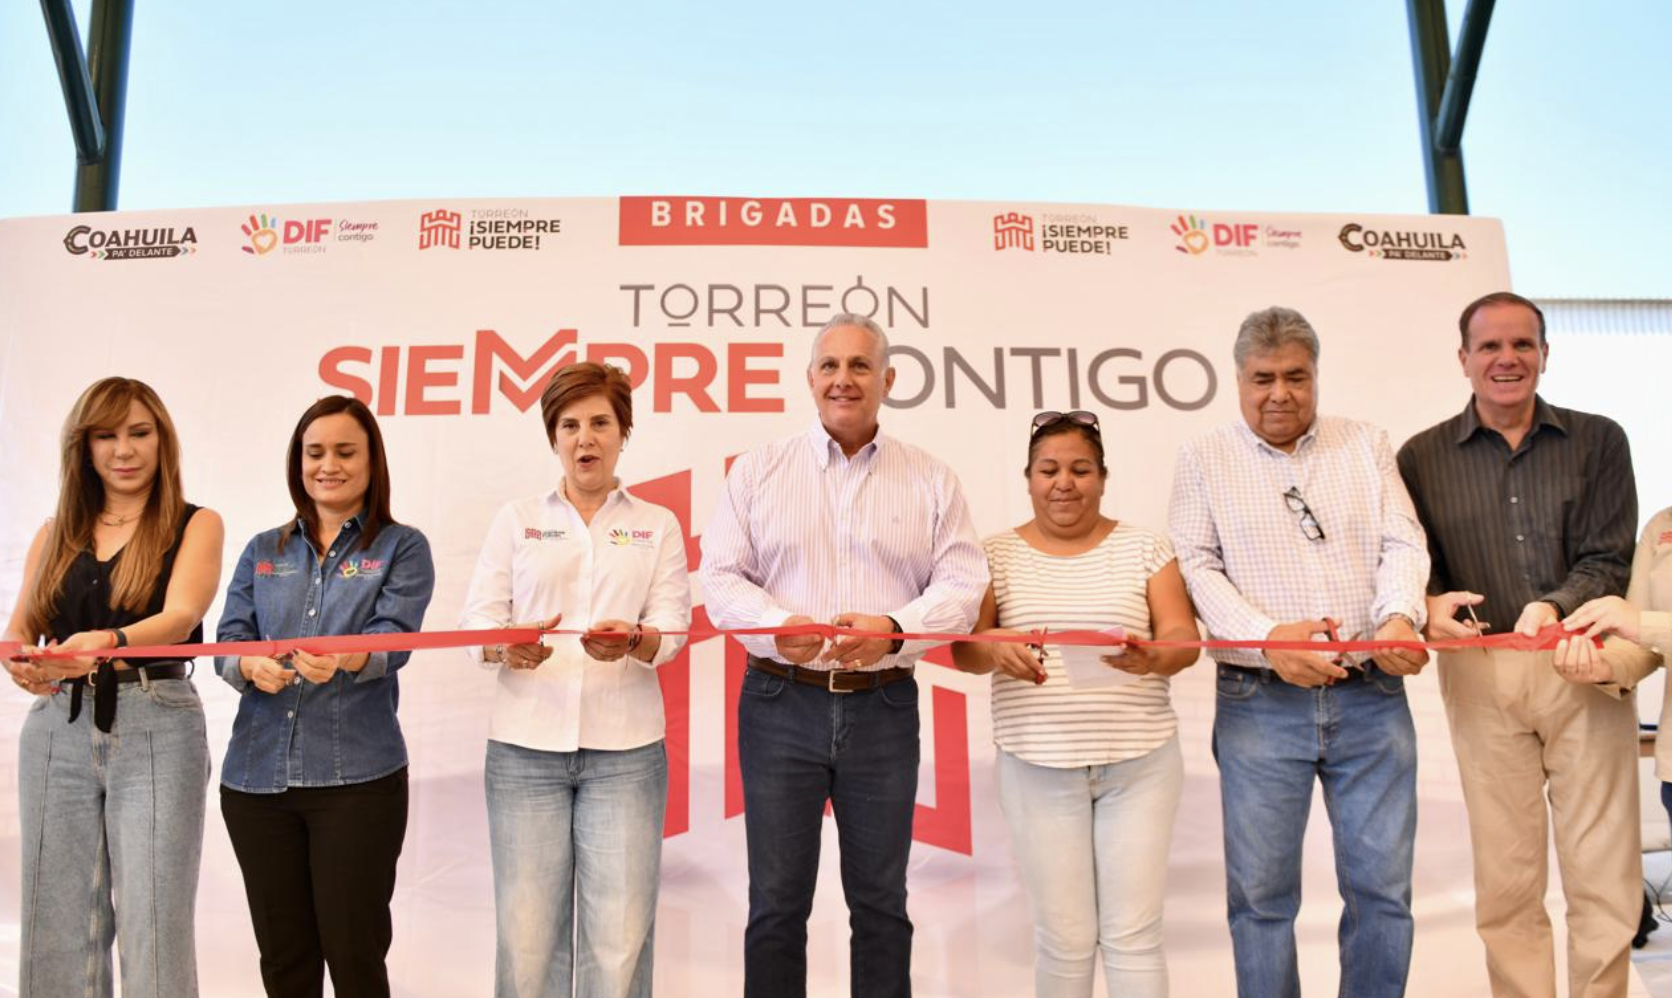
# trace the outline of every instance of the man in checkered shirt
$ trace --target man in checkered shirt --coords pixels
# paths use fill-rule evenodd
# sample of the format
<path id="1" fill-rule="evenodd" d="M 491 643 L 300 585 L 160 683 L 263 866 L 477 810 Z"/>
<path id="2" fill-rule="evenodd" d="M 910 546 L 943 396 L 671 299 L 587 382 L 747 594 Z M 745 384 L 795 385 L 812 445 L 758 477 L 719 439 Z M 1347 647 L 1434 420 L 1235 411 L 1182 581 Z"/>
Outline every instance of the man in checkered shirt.
<path id="1" fill-rule="evenodd" d="M 1189 591 L 1213 639 L 1246 641 L 1310 641 L 1331 636 L 1417 641 L 1430 565 L 1426 542 L 1384 432 L 1365 423 L 1317 415 L 1318 337 L 1303 315 L 1273 306 L 1245 318 L 1233 349 L 1242 419 L 1185 445 L 1178 456 L 1171 502 L 1171 532 Z M 1416 812 L 1415 734 L 1402 683 L 1426 664 L 1427 652 L 1398 649 L 1345 657 L 1304 650 L 1217 650 L 1217 704 L 1213 746 L 1221 773 L 1229 912 L 1240 997 L 1298 998 L 1300 990 L 1293 925 L 1300 904 L 1302 844 L 1315 781 L 1321 782 L 1336 842 L 1337 873 L 1345 906 L 1340 928 L 1341 993 L 1359 998 L 1403 995 L 1412 945 L 1411 874 Z"/>

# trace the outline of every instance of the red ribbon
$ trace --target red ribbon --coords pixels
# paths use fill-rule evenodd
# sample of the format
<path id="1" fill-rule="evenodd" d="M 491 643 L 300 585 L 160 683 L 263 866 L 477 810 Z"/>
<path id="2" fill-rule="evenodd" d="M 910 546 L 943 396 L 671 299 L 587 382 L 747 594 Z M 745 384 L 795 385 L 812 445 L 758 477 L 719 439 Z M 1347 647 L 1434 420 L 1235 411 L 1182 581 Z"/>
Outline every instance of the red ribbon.
<path id="1" fill-rule="evenodd" d="M 1431 641 L 1368 640 L 1309 641 L 1221 640 L 1151 640 L 1132 638 L 1112 628 L 1114 633 L 1088 630 L 1036 631 L 1023 634 L 966 634 L 943 632 L 872 632 L 825 624 L 811 623 L 791 626 L 728 629 L 708 628 L 663 632 L 697 641 L 726 636 L 790 636 L 815 635 L 828 640 L 851 638 L 913 641 L 1036 644 L 1212 650 L 1279 650 L 1348 653 L 1396 649 L 1444 651 L 1475 649 L 1535 652 L 1554 649 L 1559 640 L 1579 635 L 1553 623 L 1532 637 L 1516 633 Z M 537 642 L 544 635 L 580 636 L 613 633 L 571 629 L 514 628 L 366 634 L 254 641 L 138 646 L 103 650 L 74 657 L 93 655 L 126 659 L 173 659 L 213 656 L 277 657 L 297 650 L 313 654 L 396 652 Z M 50 657 L 41 650 L 25 656 L 21 642 L 0 642 L 0 659 L 18 661 Z"/>

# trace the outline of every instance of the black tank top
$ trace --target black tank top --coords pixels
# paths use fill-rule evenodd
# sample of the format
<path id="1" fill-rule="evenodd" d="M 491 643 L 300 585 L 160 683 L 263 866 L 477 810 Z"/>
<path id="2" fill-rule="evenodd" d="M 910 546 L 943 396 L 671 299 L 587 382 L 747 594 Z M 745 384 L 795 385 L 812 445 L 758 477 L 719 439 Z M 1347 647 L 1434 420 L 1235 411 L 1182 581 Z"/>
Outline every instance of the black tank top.
<path id="1" fill-rule="evenodd" d="M 50 621 L 51 637 L 61 641 L 83 631 L 121 628 L 161 612 L 177 556 L 187 525 L 200 507 L 187 503 L 171 544 L 164 556 L 160 571 L 144 606 L 138 612 L 110 605 L 113 575 L 126 546 L 107 561 L 99 562 L 91 549 L 80 552 L 67 571 L 60 591 L 55 614 Z M 203 632 L 201 620 L 185 643 L 202 643 Z M 152 665 L 181 660 L 154 659 L 145 662 Z"/>

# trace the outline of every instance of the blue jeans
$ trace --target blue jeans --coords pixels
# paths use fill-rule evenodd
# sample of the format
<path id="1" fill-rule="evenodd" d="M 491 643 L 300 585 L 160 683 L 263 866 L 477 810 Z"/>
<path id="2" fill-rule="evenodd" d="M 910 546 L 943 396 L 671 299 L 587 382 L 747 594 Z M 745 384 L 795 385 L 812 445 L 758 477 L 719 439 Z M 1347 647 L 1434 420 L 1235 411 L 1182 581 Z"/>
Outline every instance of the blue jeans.
<path id="1" fill-rule="evenodd" d="M 1105 765 L 1056 768 L 1031 764 L 1001 749 L 995 756 L 1000 803 L 1012 833 L 1012 846 L 1033 911 L 1035 948 L 1035 998 L 1091 998 L 1099 954 L 1102 958 L 1107 994 L 1113 998 L 1167 998 L 1168 972 L 1163 946 L 1163 914 L 1169 846 L 1183 782 L 1183 763 L 1176 735 L 1151 752 L 1129 760 Z"/>
<path id="2" fill-rule="evenodd" d="M 496 906 L 497 941 L 495 995 L 499 998 L 641 998 L 651 995 L 654 922 L 668 781 L 664 742 L 621 751 L 581 749 L 574 752 L 547 752 L 489 740 L 486 753 L 485 781 Z"/>
<path id="3" fill-rule="evenodd" d="M 68 996 L 106 998 L 113 993 L 111 944 L 118 944 L 123 998 L 196 998 L 194 910 L 202 844 L 209 764 L 204 715 L 196 689 L 187 679 L 120 684 L 116 720 L 109 734 L 95 729 L 91 710 L 84 709 L 74 724 L 68 723 L 69 691 L 36 699 L 22 728 L 18 765 L 22 859 L 20 998 Z"/>
<path id="4" fill-rule="evenodd" d="M 1401 679 L 1374 668 L 1329 687 L 1305 689 L 1286 684 L 1273 674 L 1259 675 L 1218 667 L 1214 749 L 1221 773 L 1229 911 L 1239 994 L 1244 998 L 1296 998 L 1300 993 L 1293 924 L 1300 905 L 1303 838 L 1316 779 L 1321 783 L 1332 827 L 1338 886 L 1345 905 L 1339 928 L 1341 995 L 1357 998 L 1404 995 L 1412 944 L 1411 879 L 1416 812 L 1415 734 Z"/>
<path id="5" fill-rule="evenodd" d="M 920 755 L 917 684 L 913 679 L 862 692 L 834 693 L 750 669 L 744 676 L 738 711 L 738 745 L 745 800 L 750 907 L 745 937 L 745 995 L 749 998 L 802 998 L 806 993 L 806 929 L 816 886 L 825 802 L 830 800 L 837 825 L 843 889 L 850 916 L 850 993 L 865 998 L 906 998 L 911 994 L 910 961 L 913 928 L 906 911 L 906 879 Z"/>

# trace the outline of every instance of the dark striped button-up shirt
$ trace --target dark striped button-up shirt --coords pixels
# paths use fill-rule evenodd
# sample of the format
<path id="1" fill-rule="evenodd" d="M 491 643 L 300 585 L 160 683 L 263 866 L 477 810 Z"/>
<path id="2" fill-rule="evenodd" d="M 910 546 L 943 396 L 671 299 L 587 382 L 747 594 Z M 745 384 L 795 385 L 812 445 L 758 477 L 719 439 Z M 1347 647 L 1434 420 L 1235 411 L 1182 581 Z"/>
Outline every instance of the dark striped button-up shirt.
<path id="1" fill-rule="evenodd" d="M 1466 590 L 1486 596 L 1476 613 L 1496 634 L 1510 631 L 1528 602 L 1549 601 L 1563 617 L 1591 598 L 1623 593 L 1628 581 L 1637 516 L 1636 487 L 1627 438 L 1619 425 L 1606 417 L 1552 406 L 1536 397 L 1533 425 L 1515 450 L 1499 432 L 1480 424 L 1472 398 L 1463 412 L 1416 435 L 1400 449 L 1397 463 L 1426 531 L 1432 560 L 1429 594 Z"/>

